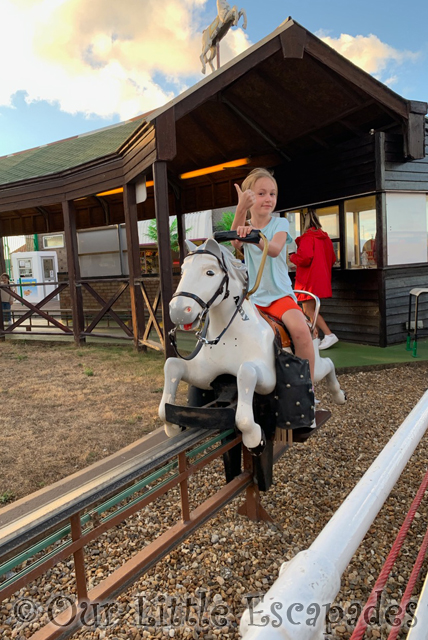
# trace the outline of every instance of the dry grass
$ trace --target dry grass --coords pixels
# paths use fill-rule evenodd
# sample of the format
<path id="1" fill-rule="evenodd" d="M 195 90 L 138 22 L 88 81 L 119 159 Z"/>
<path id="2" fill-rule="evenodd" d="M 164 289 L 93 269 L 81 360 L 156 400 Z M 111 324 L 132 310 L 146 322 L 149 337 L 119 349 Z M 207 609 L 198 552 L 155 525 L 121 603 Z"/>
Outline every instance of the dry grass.
<path id="1" fill-rule="evenodd" d="M 106 346 L 90 345 L 77 349 L 74 345 L 42 342 L 9 341 L 0 344 L 0 506 L 11 500 L 24 496 L 83 468 L 131 443 L 161 425 L 157 413 L 163 385 L 163 355 L 155 352 L 138 353 L 129 346 Z"/>

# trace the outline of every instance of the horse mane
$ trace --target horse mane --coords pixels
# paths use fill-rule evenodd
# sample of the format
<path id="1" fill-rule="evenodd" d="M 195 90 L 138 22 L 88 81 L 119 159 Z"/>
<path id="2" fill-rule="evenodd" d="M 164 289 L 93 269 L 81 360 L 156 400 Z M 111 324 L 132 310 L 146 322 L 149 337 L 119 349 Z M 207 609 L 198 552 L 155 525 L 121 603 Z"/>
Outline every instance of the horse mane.
<path id="1" fill-rule="evenodd" d="M 248 273 L 246 265 L 240 260 L 234 257 L 233 253 L 226 247 L 219 245 L 227 268 L 229 273 L 234 275 L 237 280 L 244 286 L 248 277 Z"/>
<path id="2" fill-rule="evenodd" d="M 222 258 L 230 276 L 238 281 L 243 287 L 246 285 L 248 274 L 246 265 L 240 260 L 234 257 L 233 253 L 226 247 L 220 244 L 212 238 L 208 238 L 200 247 L 193 247 L 196 254 L 200 249 L 204 250 L 205 249 L 217 256 L 220 260 Z"/>

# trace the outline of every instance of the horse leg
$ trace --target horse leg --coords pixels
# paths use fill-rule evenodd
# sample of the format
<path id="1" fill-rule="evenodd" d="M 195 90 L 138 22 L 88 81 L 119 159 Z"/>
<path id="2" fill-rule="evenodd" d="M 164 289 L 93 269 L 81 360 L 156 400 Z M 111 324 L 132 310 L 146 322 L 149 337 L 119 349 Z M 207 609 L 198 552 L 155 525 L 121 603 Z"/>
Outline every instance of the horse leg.
<path id="1" fill-rule="evenodd" d="M 246 11 L 243 9 L 242 8 L 239 12 L 238 21 L 241 16 L 242 16 L 244 20 L 243 23 L 242 28 L 245 30 L 247 26 L 247 18 Z"/>
<path id="2" fill-rule="evenodd" d="M 213 45 L 209 50 L 209 51 L 207 55 L 207 61 L 210 66 L 212 72 L 216 71 L 215 70 L 215 68 L 212 62 L 215 58 L 217 53 L 215 44 L 214 47 Z M 211 54 L 211 56 L 208 55 L 210 52 Z"/>
<path id="3" fill-rule="evenodd" d="M 186 361 L 175 358 L 170 358 L 166 360 L 164 368 L 164 389 L 158 412 L 160 417 L 165 423 L 165 431 L 168 437 L 172 437 L 178 434 L 181 430 L 179 426 L 166 422 L 165 417 L 165 403 L 175 404 L 176 393 L 178 386 L 184 375 L 187 369 L 187 365 Z"/>
<path id="4" fill-rule="evenodd" d="M 341 388 L 336 376 L 334 363 L 332 362 L 330 358 L 323 358 L 323 360 L 328 360 L 330 364 L 330 368 L 326 376 L 326 381 L 327 387 L 329 391 L 332 396 L 333 400 L 336 404 L 344 404 L 346 401 L 346 394 Z"/>
<path id="5" fill-rule="evenodd" d="M 319 337 L 313 341 L 315 357 L 315 364 L 314 384 L 325 378 L 328 390 L 332 396 L 333 400 L 336 404 L 344 404 L 346 400 L 346 395 L 341 388 L 336 376 L 334 364 L 330 358 L 319 356 Z"/>
<path id="6" fill-rule="evenodd" d="M 205 74 L 206 72 L 206 67 L 205 52 L 203 52 L 200 57 L 200 60 L 202 64 L 202 73 Z"/>
<path id="7" fill-rule="evenodd" d="M 242 439 L 245 446 L 253 453 L 261 453 L 264 447 L 265 441 L 264 435 L 260 426 L 255 422 L 253 410 L 253 398 L 255 389 L 257 382 L 257 371 L 253 364 L 249 362 L 245 362 L 239 368 L 237 375 L 237 383 L 238 397 L 235 421 L 238 428 L 242 433 Z"/>
<path id="8" fill-rule="evenodd" d="M 239 12 L 237 6 L 233 6 L 228 15 L 228 19 L 232 21 L 232 26 L 237 26 L 239 21 Z"/>

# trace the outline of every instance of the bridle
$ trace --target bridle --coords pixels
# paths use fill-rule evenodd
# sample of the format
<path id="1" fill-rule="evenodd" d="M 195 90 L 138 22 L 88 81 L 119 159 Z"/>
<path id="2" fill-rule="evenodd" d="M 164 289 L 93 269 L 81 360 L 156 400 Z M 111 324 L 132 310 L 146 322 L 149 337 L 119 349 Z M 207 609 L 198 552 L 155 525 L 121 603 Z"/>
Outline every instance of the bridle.
<path id="1" fill-rule="evenodd" d="M 183 291 L 177 292 L 171 297 L 187 297 L 193 299 L 200 305 L 202 310 L 199 315 L 199 327 L 203 326 L 196 334 L 198 342 L 193 352 L 188 356 L 181 355 L 178 350 L 176 340 L 177 325 L 168 334 L 172 345 L 177 356 L 185 360 L 191 360 L 198 354 L 203 345 L 216 345 L 220 340 L 230 326 L 239 311 L 240 311 L 248 290 L 248 274 L 246 278 L 246 282 L 239 300 L 237 301 L 235 310 L 227 325 L 215 339 L 207 341 L 206 336 L 209 324 L 209 310 L 216 299 L 223 294 L 222 302 L 230 296 L 229 285 L 229 276 L 223 253 L 220 258 L 215 254 L 205 249 L 201 249 L 189 253 L 186 258 L 193 255 L 206 254 L 214 257 L 218 262 L 220 267 L 224 274 L 222 281 L 210 299 L 206 302 L 194 293 Z"/>

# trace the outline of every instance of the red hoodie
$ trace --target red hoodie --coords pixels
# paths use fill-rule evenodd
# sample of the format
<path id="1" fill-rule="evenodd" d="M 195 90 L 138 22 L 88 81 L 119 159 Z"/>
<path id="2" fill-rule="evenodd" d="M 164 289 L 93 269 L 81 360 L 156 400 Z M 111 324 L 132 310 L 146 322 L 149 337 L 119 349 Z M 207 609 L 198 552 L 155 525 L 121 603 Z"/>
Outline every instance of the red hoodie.
<path id="1" fill-rule="evenodd" d="M 290 261 L 296 265 L 296 275 L 294 288 L 308 291 L 316 295 L 320 298 L 327 298 L 332 297 L 331 276 L 331 269 L 336 260 L 333 244 L 327 233 L 319 229 L 311 227 L 301 236 L 296 239 L 297 251 L 289 256 Z M 307 296 L 297 295 L 299 300 L 309 299 Z"/>

